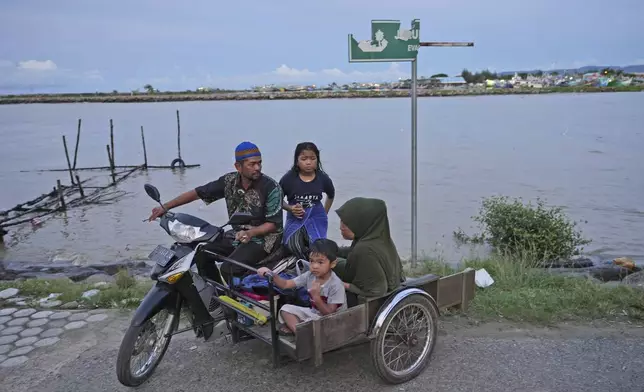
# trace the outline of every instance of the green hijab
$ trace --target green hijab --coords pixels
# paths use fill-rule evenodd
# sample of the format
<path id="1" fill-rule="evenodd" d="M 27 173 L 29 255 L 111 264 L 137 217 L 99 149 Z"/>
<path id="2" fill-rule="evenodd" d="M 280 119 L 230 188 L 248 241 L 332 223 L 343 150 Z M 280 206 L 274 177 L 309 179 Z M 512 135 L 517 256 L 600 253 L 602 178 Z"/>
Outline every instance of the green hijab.
<path id="1" fill-rule="evenodd" d="M 355 235 L 347 260 L 345 281 L 353 286 L 349 290 L 357 294 L 367 296 L 380 296 L 398 287 L 403 279 L 402 264 L 396 248 L 391 238 L 386 203 L 381 199 L 356 197 L 343 204 L 336 212 L 342 221 Z"/>

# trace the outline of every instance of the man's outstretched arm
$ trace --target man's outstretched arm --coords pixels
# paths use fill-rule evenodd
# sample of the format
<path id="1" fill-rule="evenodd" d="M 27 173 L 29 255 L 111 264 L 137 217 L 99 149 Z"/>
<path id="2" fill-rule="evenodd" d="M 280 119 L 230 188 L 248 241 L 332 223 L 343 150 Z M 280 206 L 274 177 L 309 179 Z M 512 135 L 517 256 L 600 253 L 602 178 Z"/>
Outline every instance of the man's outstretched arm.
<path id="1" fill-rule="evenodd" d="M 164 207 L 168 210 L 190 203 L 199 199 L 198 193 L 194 189 L 183 193 L 176 198 L 164 203 Z"/>
<path id="2" fill-rule="evenodd" d="M 175 198 L 163 204 L 163 208 L 160 206 L 153 208 L 152 212 L 148 220 L 152 221 L 158 218 L 171 209 L 184 205 L 199 199 L 198 193 L 194 190 L 192 190 L 182 194 Z"/>

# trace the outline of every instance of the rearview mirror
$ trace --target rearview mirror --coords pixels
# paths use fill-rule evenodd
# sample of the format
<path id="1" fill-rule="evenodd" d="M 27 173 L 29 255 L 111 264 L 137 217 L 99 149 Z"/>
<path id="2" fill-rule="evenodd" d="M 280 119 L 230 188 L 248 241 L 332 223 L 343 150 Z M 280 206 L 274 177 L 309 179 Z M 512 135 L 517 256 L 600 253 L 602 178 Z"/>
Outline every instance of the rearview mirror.
<path id="1" fill-rule="evenodd" d="M 145 183 L 144 188 L 148 196 L 157 202 L 160 203 L 160 194 L 158 189 L 154 186 L 150 184 L 146 184 Z"/>
<path id="2" fill-rule="evenodd" d="M 234 226 L 235 225 L 243 225 L 251 223 L 251 221 L 255 220 L 259 219 L 258 218 L 249 213 L 241 212 L 235 212 L 231 217 L 228 223 L 229 224 Z"/>

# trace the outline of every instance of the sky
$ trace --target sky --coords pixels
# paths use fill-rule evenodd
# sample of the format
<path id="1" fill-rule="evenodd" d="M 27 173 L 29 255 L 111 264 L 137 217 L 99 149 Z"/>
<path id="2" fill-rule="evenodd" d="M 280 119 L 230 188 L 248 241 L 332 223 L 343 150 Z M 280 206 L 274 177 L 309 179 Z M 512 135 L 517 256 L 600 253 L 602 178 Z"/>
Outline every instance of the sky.
<path id="1" fill-rule="evenodd" d="M 420 37 L 422 41 L 474 41 L 475 48 L 421 48 L 418 58 L 419 77 L 439 73 L 458 75 L 463 69 L 503 71 L 534 69 L 573 68 L 588 65 L 631 65 L 644 63 L 644 0 L 584 1 L 541 0 L 533 2 L 502 0 L 484 2 L 477 0 L 347 0 L 301 1 L 286 0 L 225 2 L 209 0 L 172 1 L 168 0 L 0 0 L 0 94 L 64 92 L 131 91 L 149 84 L 162 91 L 195 89 L 199 87 L 244 88 L 261 84 L 293 84 L 393 80 L 410 75 L 410 63 L 348 63 L 347 36 L 351 32 L 358 40 L 370 38 L 370 20 L 375 19 L 397 19 L 407 28 L 415 17 L 421 20 Z"/>

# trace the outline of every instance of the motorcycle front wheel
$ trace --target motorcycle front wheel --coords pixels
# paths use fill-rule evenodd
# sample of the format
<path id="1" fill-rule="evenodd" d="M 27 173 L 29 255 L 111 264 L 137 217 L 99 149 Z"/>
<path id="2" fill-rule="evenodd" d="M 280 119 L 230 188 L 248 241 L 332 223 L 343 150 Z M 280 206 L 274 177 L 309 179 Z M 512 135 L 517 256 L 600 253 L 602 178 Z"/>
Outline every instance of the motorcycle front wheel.
<path id="1" fill-rule="evenodd" d="M 152 374 L 164 355 L 171 340 L 170 334 L 178 327 L 179 315 L 168 309 L 162 308 L 144 323 L 140 326 L 130 326 L 127 331 L 122 341 L 117 358 L 117 376 L 120 383 L 129 387 L 137 387 L 146 381 Z"/>

